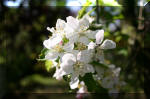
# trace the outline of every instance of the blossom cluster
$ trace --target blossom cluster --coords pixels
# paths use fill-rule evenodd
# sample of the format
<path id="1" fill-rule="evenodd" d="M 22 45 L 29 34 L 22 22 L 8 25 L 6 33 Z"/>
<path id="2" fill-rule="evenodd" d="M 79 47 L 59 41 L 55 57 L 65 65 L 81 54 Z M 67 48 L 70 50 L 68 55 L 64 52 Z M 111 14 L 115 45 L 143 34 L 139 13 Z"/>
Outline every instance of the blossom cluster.
<path id="1" fill-rule="evenodd" d="M 115 68 L 115 66 L 113 65 L 108 65 L 107 69 L 106 69 L 102 67 L 97 64 L 93 64 L 94 62 L 102 64 L 105 64 L 104 57 L 104 53 L 103 51 L 108 49 L 112 49 L 116 47 L 116 43 L 111 40 L 105 39 L 104 41 L 104 30 L 102 29 L 94 30 L 90 30 L 89 26 L 90 27 L 94 20 L 94 18 L 93 18 L 88 15 L 84 15 L 81 19 L 75 18 L 71 16 L 68 16 L 65 21 L 61 19 L 58 19 L 56 23 L 56 27 L 48 28 L 50 27 L 47 28 L 52 34 L 48 39 L 43 42 L 44 47 L 49 50 L 45 53 L 45 60 L 48 60 L 52 62 L 53 67 L 57 68 L 53 76 L 54 77 L 59 80 L 63 79 L 64 77 L 68 77 L 69 79 L 69 84 L 71 89 L 74 89 L 79 88 L 79 91 L 85 89 L 85 87 L 81 87 L 81 90 L 79 87 L 80 83 L 84 81 L 80 81 L 79 77 L 84 77 L 86 73 L 92 73 L 94 79 L 100 81 L 100 84 L 105 88 L 109 88 L 112 90 L 117 83 L 119 74 L 120 72 L 120 68 Z"/>

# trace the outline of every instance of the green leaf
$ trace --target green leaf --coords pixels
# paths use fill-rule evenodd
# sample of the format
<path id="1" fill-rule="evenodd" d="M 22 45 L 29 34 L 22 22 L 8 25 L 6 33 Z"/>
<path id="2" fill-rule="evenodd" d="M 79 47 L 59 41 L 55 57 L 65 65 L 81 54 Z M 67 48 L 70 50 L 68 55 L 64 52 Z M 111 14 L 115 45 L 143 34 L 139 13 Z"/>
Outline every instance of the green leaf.
<path id="1" fill-rule="evenodd" d="M 85 85 L 86 85 L 89 92 L 100 93 L 106 94 L 104 96 L 105 99 L 110 99 L 108 94 L 108 90 L 104 88 L 99 84 L 101 83 L 99 83 L 93 79 L 92 73 L 86 73 L 88 74 L 84 74 L 86 75 L 82 78 L 85 83 Z"/>
<path id="2" fill-rule="evenodd" d="M 89 16 L 96 8 L 97 7 L 94 8 L 87 13 Z"/>
<path id="3" fill-rule="evenodd" d="M 111 34 L 107 31 L 104 32 L 104 37 L 109 37 L 110 35 Z"/>
<path id="4" fill-rule="evenodd" d="M 122 38 L 122 36 L 117 36 L 115 39 L 116 42 L 119 42 Z"/>
<path id="5" fill-rule="evenodd" d="M 115 0 L 99 0 L 99 5 L 102 6 L 122 6 Z"/>
<path id="6" fill-rule="evenodd" d="M 58 55 L 58 58 L 55 60 L 58 64 L 60 61 L 60 57 Z"/>
<path id="7" fill-rule="evenodd" d="M 90 41 L 95 42 L 95 39 L 89 39 Z"/>
<path id="8" fill-rule="evenodd" d="M 65 6 L 65 3 L 67 3 L 63 0 L 56 0 L 56 6 Z"/>
<path id="9" fill-rule="evenodd" d="M 63 37 L 63 44 L 67 44 L 65 43 L 70 42 L 68 41 L 70 40 L 65 37 Z"/>
<path id="10" fill-rule="evenodd" d="M 86 14 L 86 10 L 89 6 L 90 4 L 91 6 L 92 2 L 88 0 L 87 1 L 83 6 L 82 8 L 78 13 L 78 14 L 77 18 L 80 19 Z"/>
<path id="11" fill-rule="evenodd" d="M 93 62 L 89 63 L 93 65 L 102 67 L 106 69 L 108 68 L 108 66 L 104 64 L 94 61 Z"/>
<path id="12" fill-rule="evenodd" d="M 118 51 L 118 54 L 121 55 L 128 56 L 128 50 L 126 49 L 120 49 L 122 50 Z"/>
<path id="13" fill-rule="evenodd" d="M 46 60 L 45 63 L 45 67 L 48 72 L 52 67 L 53 65 L 53 62 L 50 60 Z"/>
<path id="14" fill-rule="evenodd" d="M 113 16 L 113 20 L 120 19 L 124 19 L 124 16 L 121 14 L 117 16 Z"/>
<path id="15" fill-rule="evenodd" d="M 39 54 L 39 59 L 36 60 L 42 61 L 46 59 L 43 58 L 45 58 L 45 54 L 49 51 L 48 50 L 47 48 L 43 48 L 40 55 Z"/>

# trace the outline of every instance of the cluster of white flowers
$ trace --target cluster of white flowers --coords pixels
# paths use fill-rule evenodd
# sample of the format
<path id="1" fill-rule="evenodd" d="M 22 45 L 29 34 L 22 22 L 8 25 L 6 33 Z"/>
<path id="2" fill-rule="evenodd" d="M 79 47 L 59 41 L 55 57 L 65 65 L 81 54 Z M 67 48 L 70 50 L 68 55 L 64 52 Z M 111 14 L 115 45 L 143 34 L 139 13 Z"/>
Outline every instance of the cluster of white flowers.
<path id="1" fill-rule="evenodd" d="M 120 80 L 120 78 L 119 77 L 121 68 L 120 67 L 116 68 L 114 64 L 110 64 L 109 66 L 108 64 L 108 69 L 105 69 L 101 67 L 97 66 L 95 68 L 97 69 L 94 69 L 98 72 L 97 73 L 96 75 L 93 75 L 96 80 L 100 81 L 102 87 L 109 89 L 109 93 L 118 93 L 119 90 L 121 86 L 125 85 L 125 82 Z"/>
<path id="2" fill-rule="evenodd" d="M 79 19 L 75 18 L 71 16 L 66 17 L 66 22 L 63 20 L 59 19 L 58 18 L 55 29 L 54 27 L 50 28 L 46 28 L 51 32 L 52 32 L 52 36 L 47 40 L 46 39 L 43 43 L 44 47 L 48 49 L 47 53 L 45 55 L 45 59 L 50 61 L 53 62 L 53 66 L 56 67 L 56 71 L 54 75 L 52 76 L 59 80 L 63 79 L 64 76 L 70 77 L 70 88 L 73 89 L 78 88 L 79 84 L 81 81 L 79 80 L 79 76 L 83 78 L 86 73 L 93 73 L 93 75 L 98 76 L 95 78 L 99 78 L 100 81 L 101 79 L 101 84 L 104 88 L 108 88 L 110 84 L 109 85 L 109 81 L 113 80 L 112 74 L 114 74 L 114 77 L 118 77 L 120 70 L 121 69 L 115 69 L 115 67 L 111 66 L 108 68 L 107 73 L 111 73 L 110 76 L 103 75 L 105 70 L 102 68 L 98 66 L 93 66 L 92 62 L 94 61 L 100 63 L 105 64 L 104 59 L 104 55 L 103 50 L 108 49 L 112 49 L 116 47 L 116 43 L 111 40 L 107 39 L 103 41 L 104 37 L 104 30 L 102 29 L 93 31 L 89 29 L 90 26 L 94 20 L 94 19 L 89 16 L 90 15 L 86 15 Z M 97 75 L 94 74 L 97 73 Z"/>

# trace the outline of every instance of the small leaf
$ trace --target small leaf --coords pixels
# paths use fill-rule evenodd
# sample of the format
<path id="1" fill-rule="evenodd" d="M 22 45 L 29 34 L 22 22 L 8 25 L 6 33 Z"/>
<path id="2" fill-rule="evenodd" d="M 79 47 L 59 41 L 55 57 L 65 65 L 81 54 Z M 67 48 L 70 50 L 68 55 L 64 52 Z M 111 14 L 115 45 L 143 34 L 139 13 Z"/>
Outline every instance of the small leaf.
<path id="1" fill-rule="evenodd" d="M 45 56 L 45 55 L 48 51 L 48 49 L 47 48 L 43 48 L 40 55 L 39 54 L 39 59 L 36 59 L 40 61 L 40 60 L 44 60 Z"/>
<path id="2" fill-rule="evenodd" d="M 116 42 L 119 42 L 122 38 L 122 36 L 117 36 L 115 39 Z"/>
<path id="3" fill-rule="evenodd" d="M 45 63 L 45 67 L 48 72 L 52 67 L 53 65 L 53 62 L 50 60 L 46 60 Z"/>
<path id="4" fill-rule="evenodd" d="M 83 6 L 82 8 L 78 13 L 78 14 L 77 18 L 80 19 L 86 14 L 86 10 L 89 6 L 90 4 L 91 6 L 92 2 L 88 0 L 87 1 Z"/>
<path id="5" fill-rule="evenodd" d="M 60 57 L 58 55 L 58 58 L 55 60 L 58 64 L 60 61 Z"/>
<path id="6" fill-rule="evenodd" d="M 124 16 L 121 14 L 117 16 L 113 16 L 113 20 L 120 19 L 124 19 Z"/>
<path id="7" fill-rule="evenodd" d="M 122 6 L 115 0 L 99 0 L 99 5 L 102 6 Z"/>
<path id="8" fill-rule="evenodd" d="M 96 8 L 97 7 L 94 8 L 87 13 L 89 16 Z"/>
<path id="9" fill-rule="evenodd" d="M 118 54 L 121 55 L 128 56 L 128 52 L 127 49 L 120 49 L 122 50 L 118 51 Z"/>
<path id="10" fill-rule="evenodd" d="M 65 36 L 63 39 L 63 44 L 67 44 L 65 43 L 69 42 L 69 38 L 68 40 Z"/>

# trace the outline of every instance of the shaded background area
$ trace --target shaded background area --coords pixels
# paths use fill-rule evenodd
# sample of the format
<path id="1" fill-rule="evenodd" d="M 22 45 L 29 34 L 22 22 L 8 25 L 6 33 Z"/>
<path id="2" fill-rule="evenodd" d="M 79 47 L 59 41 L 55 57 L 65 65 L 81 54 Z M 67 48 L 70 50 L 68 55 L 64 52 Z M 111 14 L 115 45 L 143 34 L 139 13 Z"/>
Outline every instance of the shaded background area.
<path id="1" fill-rule="evenodd" d="M 8 7 L 5 3 L 9 0 L 1 0 L 0 3 L 0 98 L 8 98 L 13 96 L 19 98 L 24 94 L 21 93 L 28 93 L 31 95 L 23 95 L 27 98 L 32 99 L 41 97 L 35 96 L 31 93 L 67 93 L 69 89 L 68 84 L 64 81 L 58 81 L 51 77 L 55 71 L 54 69 L 50 69 L 50 72 L 46 71 L 45 66 L 45 62 L 39 62 L 36 60 L 41 51 L 43 47 L 43 40 L 47 39 L 50 34 L 46 29 L 47 26 L 54 27 L 57 19 L 60 18 L 65 20 L 68 15 L 76 16 L 78 14 L 76 12 L 81 6 L 72 7 L 74 6 L 65 7 L 69 0 L 20 0 L 19 6 L 14 6 Z M 139 93 L 144 93 L 144 91 L 149 99 L 149 94 L 150 92 L 148 87 L 150 78 L 149 74 L 150 54 L 149 52 L 150 48 L 149 44 L 150 42 L 150 28 L 149 30 L 150 22 L 150 6 L 144 7 L 141 16 L 139 15 L 139 11 L 142 7 L 137 6 L 137 0 L 126 0 L 125 2 L 121 0 L 118 2 L 125 6 L 119 7 L 112 7 L 102 6 L 98 7 L 94 13 L 93 11 L 93 16 L 97 17 L 97 22 L 101 23 L 105 32 L 105 37 L 114 40 L 117 44 L 117 48 L 114 50 L 109 50 L 105 56 L 107 60 L 106 61 L 108 64 L 113 63 L 118 67 L 122 68 L 121 74 L 121 78 L 125 80 L 127 86 L 121 87 L 121 92 L 130 93 L 130 92 Z M 70 95 L 70 99 L 74 97 Z M 11 0 L 15 2 L 17 0 Z M 136 99 L 138 97 L 133 97 Z"/>

